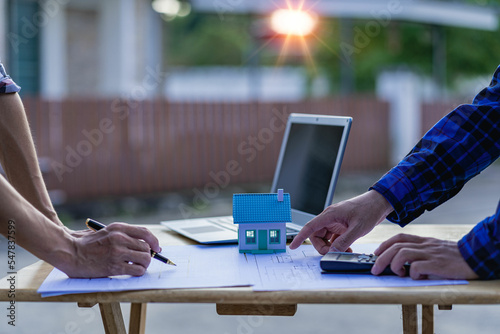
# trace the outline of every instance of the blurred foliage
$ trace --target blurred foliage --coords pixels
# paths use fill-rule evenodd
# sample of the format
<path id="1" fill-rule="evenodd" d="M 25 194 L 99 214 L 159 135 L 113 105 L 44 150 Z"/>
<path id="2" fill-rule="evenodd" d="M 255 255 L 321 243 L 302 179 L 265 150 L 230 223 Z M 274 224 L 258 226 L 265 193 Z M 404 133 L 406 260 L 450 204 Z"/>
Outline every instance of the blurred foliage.
<path id="1" fill-rule="evenodd" d="M 186 17 L 180 17 L 170 22 L 166 22 L 167 30 L 167 61 L 169 65 L 182 66 L 230 65 L 241 65 L 244 56 L 248 49 L 251 42 L 251 38 L 249 33 L 250 19 L 245 16 L 225 16 L 226 20 L 222 20 L 216 15 L 208 15 L 196 13 L 192 13 Z"/>
<path id="2" fill-rule="evenodd" d="M 355 75 L 356 90 L 361 91 L 373 90 L 377 73 L 384 68 L 402 66 L 411 68 L 423 74 L 432 75 L 433 65 L 433 26 L 399 21 L 384 22 L 371 20 L 353 20 L 350 25 L 353 40 L 343 42 L 340 35 L 342 20 L 324 18 L 320 20 L 317 30 L 313 36 L 309 36 L 314 62 L 314 69 L 303 59 L 292 57 L 285 57 L 285 62 L 278 61 L 279 54 L 276 49 L 265 45 L 266 41 L 253 39 L 251 35 L 252 25 L 256 18 L 249 15 L 225 15 L 223 19 L 216 15 L 193 13 L 166 23 L 166 46 L 167 50 L 166 61 L 172 66 L 235 66 L 246 65 L 250 56 L 258 49 L 260 63 L 266 65 L 298 65 L 308 67 L 308 73 L 313 76 L 320 72 L 327 75 L 331 83 L 332 94 L 339 91 L 341 66 L 351 66 Z M 445 36 L 446 44 L 446 78 L 448 85 L 459 77 L 471 77 L 479 75 L 491 75 L 500 63 L 499 59 L 495 55 L 500 55 L 499 31 L 487 31 L 450 27 L 440 27 Z M 500 6 L 500 0 L 471 0 L 466 1 L 477 5 L 492 6 Z M 352 64 L 345 56 L 352 53 Z"/>

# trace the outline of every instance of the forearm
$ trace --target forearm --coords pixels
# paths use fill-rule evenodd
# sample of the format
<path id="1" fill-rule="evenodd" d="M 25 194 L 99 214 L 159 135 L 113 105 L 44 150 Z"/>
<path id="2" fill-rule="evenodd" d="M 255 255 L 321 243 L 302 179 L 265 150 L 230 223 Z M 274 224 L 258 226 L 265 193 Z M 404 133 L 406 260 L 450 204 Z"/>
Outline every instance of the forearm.
<path id="1" fill-rule="evenodd" d="M 471 104 L 460 105 L 431 128 L 405 158 L 372 187 L 387 199 L 394 208 L 394 213 L 390 215 L 388 219 L 403 226 L 422 214 L 426 210 L 431 210 L 457 194 L 465 183 L 495 161 L 500 155 L 500 132 L 497 125 L 500 115 L 500 66 L 495 73 L 490 85 L 479 93 Z"/>
<path id="2" fill-rule="evenodd" d="M 395 210 L 394 214 L 389 216 L 390 220 L 403 226 L 422 214 L 426 210 L 431 210 L 457 194 L 468 180 L 478 174 L 497 159 L 500 155 L 500 134 L 498 130 L 491 126 L 500 116 L 500 109 L 498 105 L 494 106 L 462 105 L 445 117 L 432 128 L 402 161 L 372 187 L 381 194 L 391 203 Z"/>
<path id="3" fill-rule="evenodd" d="M 23 197 L 39 211 L 52 221 L 59 225 L 62 225 L 59 220 L 48 195 L 46 188 L 38 163 L 36 152 L 24 109 L 21 100 L 17 94 L 0 94 L 0 161 L 8 179 L 11 184 L 19 193 Z"/>
<path id="4" fill-rule="evenodd" d="M 494 215 L 485 219 L 479 223 L 467 234 L 458 242 L 458 247 L 462 255 L 465 260 L 481 279 L 496 279 L 500 278 L 500 260 L 498 254 L 500 251 L 500 202 Z"/>
<path id="5" fill-rule="evenodd" d="M 104 277 L 112 275 L 143 275 L 151 260 L 151 250 L 157 252 L 161 251 L 156 237 L 148 230 L 144 228 L 120 223 L 111 224 L 102 230 L 77 237 L 72 236 L 64 226 L 56 225 L 36 209 L 28 202 L 6 181 L 4 177 L 0 176 L 0 232 L 11 240 L 14 235 L 16 243 L 41 259 L 51 264 L 71 277 L 85 278 L 90 277 Z"/>
<path id="6" fill-rule="evenodd" d="M 38 257 L 55 266 L 64 271 L 71 270 L 70 266 L 74 261 L 75 255 L 74 239 L 63 226 L 57 226 L 29 203 L 0 175 L 0 223 L 2 235 L 7 236 L 9 221 L 12 221 L 11 225 L 15 232 L 15 242 L 19 245 Z"/>

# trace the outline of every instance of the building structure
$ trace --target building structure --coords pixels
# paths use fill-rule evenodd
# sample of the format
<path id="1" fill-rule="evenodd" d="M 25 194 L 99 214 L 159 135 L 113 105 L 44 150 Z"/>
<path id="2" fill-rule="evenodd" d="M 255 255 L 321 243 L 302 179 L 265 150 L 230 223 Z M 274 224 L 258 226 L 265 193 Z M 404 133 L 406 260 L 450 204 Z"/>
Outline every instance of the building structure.
<path id="1" fill-rule="evenodd" d="M 239 225 L 238 233 L 239 253 L 253 253 L 255 254 L 264 253 L 286 252 L 286 223 L 291 222 L 291 215 L 290 194 L 283 194 L 283 189 L 279 189 L 277 194 L 233 194 L 233 217 L 234 223 Z"/>

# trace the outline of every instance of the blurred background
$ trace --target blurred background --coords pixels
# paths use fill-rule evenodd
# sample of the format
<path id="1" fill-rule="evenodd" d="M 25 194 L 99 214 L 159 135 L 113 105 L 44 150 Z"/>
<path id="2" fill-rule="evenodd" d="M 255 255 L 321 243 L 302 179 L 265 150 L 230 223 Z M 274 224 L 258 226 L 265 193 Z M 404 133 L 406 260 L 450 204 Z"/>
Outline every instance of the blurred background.
<path id="1" fill-rule="evenodd" d="M 500 61 L 499 23 L 500 0 L 443 1 L 397 0 L 116 0 L 0 0 L 0 57 L 10 75 L 19 84 L 48 189 L 62 221 L 73 229 L 83 228 L 84 217 L 93 217 L 104 222 L 157 223 L 161 220 L 231 214 L 231 193 L 267 191 L 271 183 L 283 132 L 262 133 L 276 122 L 283 124 L 291 112 L 352 116 L 354 120 L 334 201 L 338 201 L 363 192 L 411 149 L 423 133 L 457 105 L 469 102 L 490 80 Z M 498 187 L 494 187 L 500 172 L 497 164 L 458 198 L 456 204 L 424 216 L 418 222 L 475 223 L 493 212 L 498 201 Z M 243 171 L 223 182 L 218 177 L 233 159 L 241 165 Z M 222 325 L 213 332 L 235 332 L 239 323 L 233 319 L 234 325 Z M 26 265 L 37 260 L 25 254 Z M 399 331 L 399 319 L 395 316 L 395 332 Z M 304 317 L 321 311 L 313 308 Z M 351 312 L 336 307 L 333 312 Z M 476 330 L 480 320 L 472 323 Z M 151 316 L 153 322 L 162 320 Z"/>
<path id="2" fill-rule="evenodd" d="M 258 138 L 259 130 L 267 128 L 277 112 L 283 121 L 290 112 L 300 112 L 352 116 L 354 121 L 341 174 L 371 173 L 380 174 L 403 157 L 429 127 L 458 104 L 469 102 L 480 89 L 487 85 L 498 64 L 498 1 L 362 1 L 324 0 L 320 1 L 166 0 L 74 0 L 18 1 L 0 0 L 0 56 L 10 74 L 19 85 L 31 125 L 47 186 L 63 220 L 68 222 L 88 216 L 119 215 L 151 207 L 177 209 L 181 203 L 192 206 L 197 193 L 214 182 L 212 175 L 225 170 L 228 160 L 238 160 L 244 171 L 218 190 L 267 184 L 271 181 L 283 132 L 274 133 L 273 138 Z M 207 207 L 218 194 L 202 201 Z M 247 149 L 255 153 L 248 159 Z"/>

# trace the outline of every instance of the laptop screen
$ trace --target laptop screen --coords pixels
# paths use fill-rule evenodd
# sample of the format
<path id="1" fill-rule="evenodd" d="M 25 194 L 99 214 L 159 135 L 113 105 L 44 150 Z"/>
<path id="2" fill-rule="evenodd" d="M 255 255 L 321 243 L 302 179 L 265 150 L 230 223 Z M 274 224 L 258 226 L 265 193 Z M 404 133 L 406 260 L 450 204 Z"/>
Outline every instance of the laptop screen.
<path id="1" fill-rule="evenodd" d="M 289 136 L 282 162 L 281 171 L 277 183 L 277 188 L 282 188 L 291 195 L 291 205 L 294 209 L 310 213 L 316 215 L 322 212 L 324 208 L 330 185 L 339 147 L 344 129 L 342 126 L 335 126 L 308 124 L 292 124 L 290 130 Z"/>
<path id="2" fill-rule="evenodd" d="M 323 211 L 325 207 L 331 204 L 336 183 L 350 126 L 351 119 L 346 117 L 322 116 L 314 119 L 313 123 L 305 121 L 294 121 L 293 116 L 285 135 L 289 137 L 284 141 L 285 146 L 282 150 L 276 175 L 273 189 L 281 188 L 290 193 L 292 209 L 316 216 Z"/>
<path id="3" fill-rule="evenodd" d="M 274 193 L 280 188 L 290 194 L 292 214 L 292 222 L 287 224 L 287 237 L 296 235 L 302 226 L 315 216 L 322 212 L 324 208 L 332 203 L 334 191 L 352 121 L 351 117 L 345 117 L 292 113 L 288 119 L 270 192 Z M 216 217 L 212 218 L 192 219 L 162 222 L 167 227 L 201 243 L 209 244 L 231 242 L 237 241 L 236 231 L 225 228 L 224 220 L 232 222 L 232 217 Z"/>

